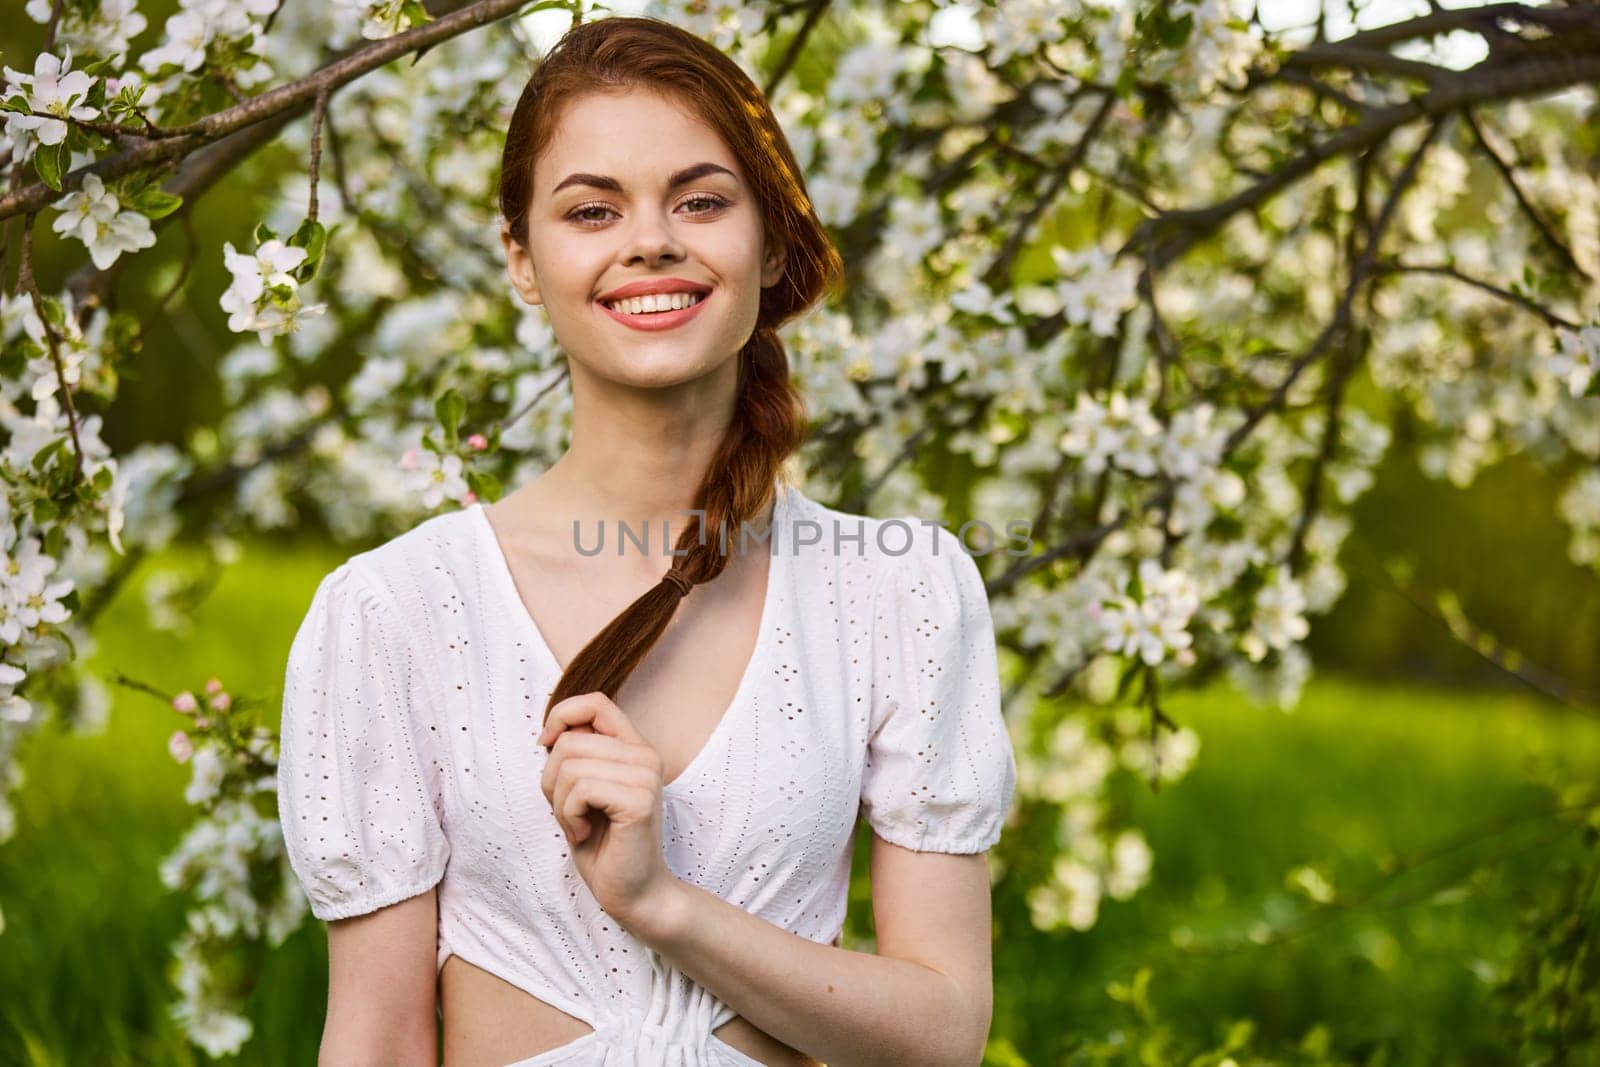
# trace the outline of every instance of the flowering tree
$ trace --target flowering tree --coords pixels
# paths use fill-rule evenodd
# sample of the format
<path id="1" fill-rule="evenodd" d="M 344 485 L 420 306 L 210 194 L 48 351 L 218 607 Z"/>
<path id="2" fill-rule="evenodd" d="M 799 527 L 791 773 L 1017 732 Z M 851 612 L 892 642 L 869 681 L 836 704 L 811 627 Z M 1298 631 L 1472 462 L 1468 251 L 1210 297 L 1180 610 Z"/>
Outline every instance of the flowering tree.
<path id="1" fill-rule="evenodd" d="M 1018 877 L 1012 848 L 1054 848 L 1056 861 L 1024 888 L 1037 928 L 1089 929 L 1103 897 L 1128 898 L 1148 880 L 1150 849 L 1104 802 L 1112 774 L 1179 778 L 1199 739 L 1161 710 L 1163 694 L 1222 670 L 1260 699 L 1291 707 L 1311 669 L 1301 641 L 1346 588 L 1338 551 L 1399 413 L 1424 428 L 1427 471 L 1465 486 L 1499 456 L 1524 451 L 1567 481 L 1559 508 L 1575 562 L 1600 570 L 1600 145 L 1595 142 L 1600 10 L 1586 3 L 1439 8 L 1338 40 L 1278 32 L 1219 0 L 1124 4 L 1069 0 L 982 2 L 968 20 L 943 1 L 838 7 L 821 0 L 655 0 L 648 9 L 724 47 L 768 90 L 849 269 L 846 296 L 785 328 L 793 368 L 819 420 L 802 459 L 807 492 L 851 511 L 1026 522 L 1027 554 L 993 551 L 981 525 L 963 529 L 993 596 L 1021 774 L 1014 832 L 990 855 L 996 880 Z M 224 493 L 231 529 L 294 527 L 313 513 L 347 539 L 392 533 L 533 476 L 560 453 L 570 423 L 564 360 L 543 312 L 510 300 L 497 247 L 494 183 L 508 114 L 537 53 L 524 18 L 545 9 L 598 18 L 582 0 L 187 1 L 163 26 L 148 25 L 134 0 L 27 0 L 46 45 L 30 65 L 4 68 L 0 393 L 0 549 L 0 841 L 9 835 L 27 734 L 48 716 L 91 726 L 109 699 L 76 658 L 104 602 L 137 561 L 173 540 L 186 502 Z M 194 905 L 175 953 L 176 1013 L 195 1043 L 219 1055 L 250 1036 L 236 980 L 218 966 L 252 943 L 278 944 L 306 914 L 273 819 L 274 717 L 211 681 L 178 693 L 119 676 L 188 716 L 170 751 L 194 769 L 186 798 L 201 814 L 158 873 Z M 303 158 L 268 218 L 247 220 L 223 248 L 228 328 L 241 336 L 218 366 L 227 406 L 186 448 L 148 442 L 114 456 L 99 436 L 124 361 L 161 359 L 117 299 L 127 263 L 274 140 Z M 32 266 L 39 218 L 83 263 L 47 290 Z M 1427 46 L 1445 33 L 1477 40 L 1484 54 L 1469 70 L 1446 66 Z M 1053 699 L 1068 694 L 1115 710 L 1096 717 L 1064 712 Z M 198 270 L 191 249 L 155 311 Z M 1382 390 L 1388 409 L 1360 403 L 1357 382 Z"/>

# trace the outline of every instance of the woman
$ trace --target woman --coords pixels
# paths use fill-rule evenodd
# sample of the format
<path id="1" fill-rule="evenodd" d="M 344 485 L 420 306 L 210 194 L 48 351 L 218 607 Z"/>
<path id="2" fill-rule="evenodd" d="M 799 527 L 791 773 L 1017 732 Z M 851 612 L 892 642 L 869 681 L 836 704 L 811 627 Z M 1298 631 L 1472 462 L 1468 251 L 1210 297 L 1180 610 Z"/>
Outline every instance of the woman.
<path id="1" fill-rule="evenodd" d="M 978 569 L 947 529 L 846 515 L 811 501 L 779 476 L 806 428 L 776 327 L 816 302 L 841 274 L 839 258 L 811 209 L 794 156 L 761 93 L 730 59 L 692 35 L 652 18 L 609 18 L 574 28 L 545 59 L 524 90 L 508 130 L 500 182 L 508 275 L 521 300 L 543 305 L 569 363 L 573 405 L 571 448 L 542 475 L 497 502 L 438 515 L 325 576 L 289 653 L 279 770 L 280 813 L 289 856 L 317 917 L 329 921 L 330 996 L 321 1050 L 325 1063 L 435 1063 L 441 1008 L 445 1062 L 453 1065 L 979 1063 L 992 1011 L 988 849 L 998 837 L 1013 794 L 1015 763 L 1001 714 L 992 626 Z M 874 827 L 871 865 L 877 956 L 838 948 L 858 814 Z M 591 555 L 597 530 L 625 523 L 649 539 Z"/>

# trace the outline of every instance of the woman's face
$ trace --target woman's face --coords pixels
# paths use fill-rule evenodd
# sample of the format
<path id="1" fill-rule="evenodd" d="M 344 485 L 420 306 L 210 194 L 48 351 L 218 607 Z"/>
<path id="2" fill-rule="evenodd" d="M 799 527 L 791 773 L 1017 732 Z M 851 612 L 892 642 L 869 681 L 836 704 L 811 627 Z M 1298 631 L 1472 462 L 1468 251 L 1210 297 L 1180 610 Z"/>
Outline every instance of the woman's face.
<path id="1" fill-rule="evenodd" d="M 525 303 L 545 305 L 555 335 L 574 366 L 619 384 L 659 388 L 703 377 L 736 356 L 756 327 L 760 290 L 783 276 L 783 253 L 764 244 L 764 219 L 737 161 L 715 131 L 669 98 L 642 89 L 621 93 L 591 93 L 567 105 L 553 139 L 535 163 L 526 250 L 503 232 L 510 279 Z M 695 288 L 702 302 L 686 311 L 629 315 L 601 299 L 626 285 L 672 281 Z"/>

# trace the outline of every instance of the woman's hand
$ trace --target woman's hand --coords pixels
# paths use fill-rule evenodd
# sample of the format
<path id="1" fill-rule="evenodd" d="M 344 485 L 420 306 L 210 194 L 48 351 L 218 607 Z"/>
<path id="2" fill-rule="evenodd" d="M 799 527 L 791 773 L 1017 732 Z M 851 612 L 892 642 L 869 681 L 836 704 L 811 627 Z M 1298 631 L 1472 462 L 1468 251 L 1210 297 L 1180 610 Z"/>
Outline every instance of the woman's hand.
<path id="1" fill-rule="evenodd" d="M 538 740 L 551 751 L 541 778 L 541 787 L 572 848 L 576 867 L 602 908 L 624 926 L 630 926 L 663 905 L 679 881 L 666 864 L 662 841 L 662 763 L 659 755 L 616 704 L 599 691 L 572 696 L 553 706 Z"/>

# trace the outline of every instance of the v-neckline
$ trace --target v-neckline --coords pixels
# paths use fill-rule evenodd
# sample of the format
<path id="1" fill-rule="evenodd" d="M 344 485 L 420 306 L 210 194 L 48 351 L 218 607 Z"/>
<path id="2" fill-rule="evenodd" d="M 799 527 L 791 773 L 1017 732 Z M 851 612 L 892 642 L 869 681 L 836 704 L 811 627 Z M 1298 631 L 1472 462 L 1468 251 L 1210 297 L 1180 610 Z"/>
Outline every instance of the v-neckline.
<path id="1" fill-rule="evenodd" d="M 771 554 L 756 641 L 731 702 L 722 712 L 710 735 L 682 770 L 672 780 L 663 782 L 663 793 L 673 794 L 697 772 L 736 724 L 736 719 L 747 705 L 776 627 L 776 603 L 781 598 L 787 574 L 786 555 L 796 550 L 780 531 L 793 489 L 778 482 L 775 487 L 775 497 L 769 531 L 768 547 Z M 541 659 L 553 686 L 563 670 L 517 587 L 509 560 L 489 519 L 482 501 L 474 501 L 467 509 L 481 533 L 484 549 L 491 558 L 495 581 L 506 598 L 517 627 L 523 631 L 536 656 Z"/>

